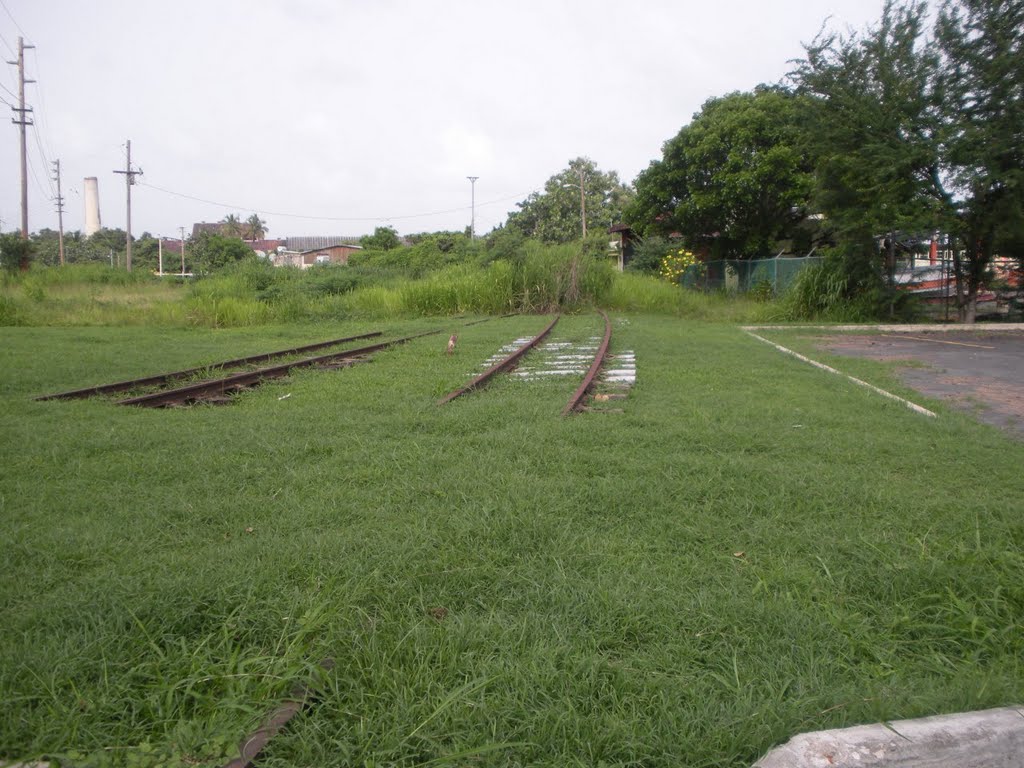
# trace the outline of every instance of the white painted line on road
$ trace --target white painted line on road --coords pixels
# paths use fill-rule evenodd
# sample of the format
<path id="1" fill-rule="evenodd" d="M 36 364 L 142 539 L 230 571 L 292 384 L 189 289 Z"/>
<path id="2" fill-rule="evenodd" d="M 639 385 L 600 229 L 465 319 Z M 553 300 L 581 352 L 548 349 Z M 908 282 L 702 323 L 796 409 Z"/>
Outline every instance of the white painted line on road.
<path id="1" fill-rule="evenodd" d="M 879 334 L 885 338 L 890 338 L 905 339 L 929 342 L 934 343 L 946 344 L 987 349 L 996 349 L 993 346 L 947 340 L 933 339 L 922 337 L 905 335 L 887 334 Z"/>
<path id="2" fill-rule="evenodd" d="M 840 371 L 825 364 L 811 359 L 790 349 L 770 341 L 746 329 L 747 334 L 758 340 L 770 345 L 783 353 L 788 354 L 815 367 L 843 377 L 858 385 L 869 389 L 883 396 L 901 403 L 915 412 L 937 419 L 937 414 L 914 403 Z"/>

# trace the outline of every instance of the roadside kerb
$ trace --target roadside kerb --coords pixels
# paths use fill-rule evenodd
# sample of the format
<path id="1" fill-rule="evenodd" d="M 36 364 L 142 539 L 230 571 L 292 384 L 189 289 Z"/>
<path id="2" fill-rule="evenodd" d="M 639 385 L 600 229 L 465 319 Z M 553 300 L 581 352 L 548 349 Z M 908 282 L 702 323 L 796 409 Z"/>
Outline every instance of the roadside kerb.
<path id="1" fill-rule="evenodd" d="M 752 768 L 923 768 L 1024 768 L 1024 708 L 1007 707 L 974 712 L 960 713 L 801 734 L 766 754 Z"/>
<path id="2" fill-rule="evenodd" d="M 741 330 L 748 332 L 762 330 L 822 330 L 838 332 L 874 331 L 893 332 L 973 332 L 1005 330 L 1014 331 L 1024 331 L 1024 323 L 977 323 L 967 324 L 917 325 L 913 324 L 837 325 L 758 325 L 740 326 Z"/>

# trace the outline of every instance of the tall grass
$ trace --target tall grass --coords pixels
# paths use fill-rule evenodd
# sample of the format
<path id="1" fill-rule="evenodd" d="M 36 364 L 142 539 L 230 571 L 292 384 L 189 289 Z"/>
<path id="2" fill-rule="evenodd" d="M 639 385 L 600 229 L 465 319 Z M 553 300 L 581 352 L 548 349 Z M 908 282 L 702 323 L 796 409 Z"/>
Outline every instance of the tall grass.
<path id="1" fill-rule="evenodd" d="M 691 319 L 736 323 L 761 321 L 765 314 L 765 304 L 743 295 L 730 295 L 719 293 L 706 293 L 681 287 L 654 276 L 626 272 L 616 276 L 604 306 L 619 311 L 668 314 Z"/>
<path id="2" fill-rule="evenodd" d="M 593 304 L 615 310 L 653 312 L 697 319 L 738 322 L 761 318 L 766 308 L 742 297 L 728 297 L 687 291 L 654 278 L 631 273 L 617 274 L 608 260 L 582 252 L 577 244 L 550 246 L 527 241 L 502 258 L 490 262 L 480 259 L 446 265 L 417 277 L 393 267 L 399 256 L 389 256 L 389 265 L 322 266 L 309 269 L 278 268 L 257 260 L 243 261 L 208 277 L 186 282 L 169 277 L 159 281 L 144 273 L 129 274 L 97 264 L 35 269 L 24 275 L 5 275 L 0 286 L 0 325 L 159 325 L 219 328 L 256 326 L 299 321 L 336 321 L 348 318 L 397 318 L 475 314 L 571 312 Z"/>

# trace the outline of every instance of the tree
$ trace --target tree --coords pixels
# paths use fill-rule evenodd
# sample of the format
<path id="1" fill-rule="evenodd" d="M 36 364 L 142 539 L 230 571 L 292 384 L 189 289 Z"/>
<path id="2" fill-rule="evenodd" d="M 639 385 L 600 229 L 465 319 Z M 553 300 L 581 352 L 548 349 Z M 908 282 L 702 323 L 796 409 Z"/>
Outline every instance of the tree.
<path id="1" fill-rule="evenodd" d="M 24 239 L 15 233 L 0 234 L 0 264 L 5 269 L 11 271 L 17 270 L 22 271 L 27 271 L 35 251 L 35 245 L 32 240 Z"/>
<path id="2" fill-rule="evenodd" d="M 545 184 L 543 192 L 535 192 L 517 206 L 519 210 L 509 213 L 507 227 L 548 243 L 565 243 L 581 239 L 583 231 L 583 211 L 585 207 L 587 233 L 605 233 L 609 227 L 623 220 L 624 210 L 634 194 L 632 190 L 620 181 L 617 172 L 602 173 L 592 160 L 581 157 L 570 161 L 568 168 L 549 178 Z M 581 201 L 581 184 L 583 193 Z"/>
<path id="3" fill-rule="evenodd" d="M 888 0 L 878 25 L 847 37 L 822 32 L 806 49 L 806 57 L 792 74 L 799 92 L 806 97 L 807 151 L 816 161 L 815 205 L 835 231 L 851 285 L 863 290 L 880 286 L 883 273 L 887 277 L 889 313 L 895 311 L 896 232 L 931 233 L 949 224 L 953 200 L 944 186 L 941 156 L 943 119 L 941 94 L 936 91 L 939 55 L 922 39 L 927 8 L 923 1 L 897 5 Z M 887 243 L 882 254 L 877 243 Z"/>
<path id="4" fill-rule="evenodd" d="M 377 227 L 372 235 L 364 236 L 360 239 L 359 243 L 363 248 L 371 250 L 380 250 L 384 251 L 391 250 L 400 246 L 401 242 L 397 232 L 394 228 L 388 226 L 386 227 Z"/>
<path id="5" fill-rule="evenodd" d="M 925 38 L 926 3 L 915 1 L 900 6 L 889 0 L 878 25 L 848 39 L 824 34 L 807 47 L 807 57 L 793 74 L 800 90 L 809 97 L 812 151 L 817 157 L 817 201 L 848 247 L 848 252 L 864 263 L 880 261 L 872 241 L 899 230 L 922 234 L 945 229 L 961 242 L 953 248 L 960 320 L 974 321 L 978 294 L 987 277 L 997 247 L 1019 253 L 1024 237 L 1024 0 L 945 0 L 936 27 L 936 41 Z M 883 257 L 891 282 L 895 267 L 895 253 L 891 245 Z"/>
<path id="6" fill-rule="evenodd" d="M 196 237 L 188 239 L 187 251 L 193 264 L 193 272 L 200 275 L 206 275 L 230 265 L 244 260 L 256 258 L 254 251 L 238 238 L 215 234 L 208 231 L 203 231 Z"/>
<path id="7" fill-rule="evenodd" d="M 252 240 L 262 240 L 266 235 L 267 229 L 266 222 L 261 219 L 257 213 L 253 213 L 245 222 L 246 228 L 247 239 Z"/>
<path id="8" fill-rule="evenodd" d="M 743 258 L 773 255 L 780 241 L 794 238 L 799 224 L 807 217 L 812 168 L 801 150 L 800 99 L 782 88 L 760 86 L 752 93 L 739 92 L 708 100 L 689 124 L 663 146 L 663 159 L 653 162 L 636 180 L 636 200 L 629 210 L 629 221 L 641 234 L 662 235 L 680 233 L 689 247 L 708 250 L 720 258 Z"/>
<path id="9" fill-rule="evenodd" d="M 945 0 L 935 31 L 944 59 L 938 82 L 947 106 L 946 168 L 957 197 L 955 233 L 963 245 L 964 259 L 955 261 L 961 319 L 970 322 L 975 319 L 978 293 L 987 276 L 995 253 L 1024 259 L 1024 0 Z"/>
<path id="10" fill-rule="evenodd" d="M 221 230 L 222 234 L 231 237 L 236 237 L 241 238 L 243 231 L 243 224 L 237 215 L 233 214 L 229 214 L 221 221 Z"/>

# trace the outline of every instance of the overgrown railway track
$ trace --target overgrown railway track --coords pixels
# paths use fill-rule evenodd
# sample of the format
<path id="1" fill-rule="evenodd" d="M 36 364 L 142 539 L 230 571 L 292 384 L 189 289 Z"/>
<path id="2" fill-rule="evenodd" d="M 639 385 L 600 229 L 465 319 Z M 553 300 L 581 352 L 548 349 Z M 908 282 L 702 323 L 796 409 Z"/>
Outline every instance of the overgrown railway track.
<path id="1" fill-rule="evenodd" d="M 578 411 L 582 406 L 584 400 L 593 387 L 600 372 L 606 361 L 611 338 L 611 322 L 605 312 L 598 310 L 604 321 L 605 327 L 603 339 L 592 363 L 582 382 L 572 396 L 562 412 L 562 417 Z"/>
<path id="2" fill-rule="evenodd" d="M 150 407 L 162 407 L 191 404 L 202 401 L 223 402 L 227 396 L 258 385 L 266 380 L 284 377 L 292 370 L 305 367 L 342 365 L 372 353 L 426 336 L 438 334 L 441 330 L 433 330 L 364 347 L 335 352 L 269 367 L 187 385 L 182 387 L 142 395 L 118 401 L 118 405 L 130 405 Z"/>
<path id="3" fill-rule="evenodd" d="M 560 316 L 556 315 L 552 321 L 536 336 L 500 361 L 492 366 L 465 385 L 449 393 L 438 401 L 438 405 L 443 405 L 469 392 L 484 386 L 499 374 L 512 369 L 518 364 L 519 360 L 535 347 L 547 336 L 557 323 Z"/>
<path id="4" fill-rule="evenodd" d="M 445 395 L 437 404 L 444 405 L 463 395 L 487 385 L 497 375 L 508 372 L 515 368 L 523 357 L 540 343 L 552 330 L 560 318 L 556 316 L 540 333 L 505 357 L 474 378 L 467 384 Z M 611 323 L 606 313 L 598 310 L 604 321 L 604 335 L 593 360 L 581 383 L 568 402 L 562 412 L 563 417 L 582 410 L 585 399 L 592 390 L 608 358 L 611 336 Z"/>
<path id="5" fill-rule="evenodd" d="M 151 376 L 127 380 L 36 397 L 37 402 L 62 399 L 78 399 L 108 394 L 131 391 L 188 379 L 208 371 L 220 370 L 272 360 L 330 347 L 353 341 L 382 336 L 383 331 L 375 331 L 366 333 L 302 346 L 214 363 L 204 366 L 158 374 Z"/>

